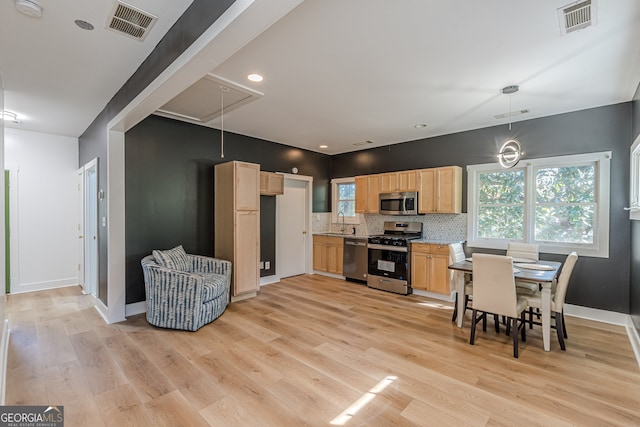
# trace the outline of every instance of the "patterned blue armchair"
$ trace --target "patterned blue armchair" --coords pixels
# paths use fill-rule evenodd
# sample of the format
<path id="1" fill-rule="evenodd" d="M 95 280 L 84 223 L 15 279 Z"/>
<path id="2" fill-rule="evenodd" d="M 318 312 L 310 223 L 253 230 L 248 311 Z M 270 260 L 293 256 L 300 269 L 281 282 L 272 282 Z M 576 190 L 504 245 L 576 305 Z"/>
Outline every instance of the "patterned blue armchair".
<path id="1" fill-rule="evenodd" d="M 229 302 L 231 272 L 232 268 L 231 262 L 209 257 L 187 254 L 181 246 L 165 251 L 155 251 L 141 260 L 144 276 L 147 307 L 146 315 L 148 323 L 159 327 L 195 331 L 204 325 L 214 320 L 223 313 Z"/>

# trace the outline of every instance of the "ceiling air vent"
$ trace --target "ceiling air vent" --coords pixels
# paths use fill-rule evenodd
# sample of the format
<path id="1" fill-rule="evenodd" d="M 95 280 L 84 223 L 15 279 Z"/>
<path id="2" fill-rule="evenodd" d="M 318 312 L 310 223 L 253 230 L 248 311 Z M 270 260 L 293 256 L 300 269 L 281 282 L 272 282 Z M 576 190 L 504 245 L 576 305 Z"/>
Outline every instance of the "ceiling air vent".
<path id="1" fill-rule="evenodd" d="M 117 1 L 114 5 L 112 11 L 107 20 L 107 28 L 125 35 L 140 41 L 144 39 L 158 18 L 153 15 L 125 3 Z"/>
<path id="2" fill-rule="evenodd" d="M 497 119 L 501 119 L 529 113 L 531 111 L 528 109 L 520 109 L 522 110 L 517 110 L 505 113 L 498 114 L 494 116 Z"/>
<path id="3" fill-rule="evenodd" d="M 595 0 L 585 0 L 562 7 L 557 11 L 560 22 L 560 27 L 562 35 L 564 35 L 591 26 L 594 22 L 595 15 L 593 12 L 592 7 Z"/>
<path id="4" fill-rule="evenodd" d="M 373 142 L 369 140 L 368 140 L 360 142 L 354 143 L 352 144 L 355 146 L 362 146 L 370 144 L 373 144 Z"/>

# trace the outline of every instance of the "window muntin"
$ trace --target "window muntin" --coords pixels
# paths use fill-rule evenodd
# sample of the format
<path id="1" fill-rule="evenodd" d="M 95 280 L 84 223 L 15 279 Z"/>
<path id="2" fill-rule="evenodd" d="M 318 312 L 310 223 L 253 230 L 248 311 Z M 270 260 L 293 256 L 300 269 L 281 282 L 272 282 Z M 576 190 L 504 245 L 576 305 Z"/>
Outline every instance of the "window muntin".
<path id="1" fill-rule="evenodd" d="M 505 249 L 508 241 L 518 241 L 538 244 L 541 252 L 566 254 L 574 250 L 585 256 L 608 257 L 609 233 L 609 188 L 610 152 L 605 152 L 543 159 L 533 159 L 512 169 L 504 170 L 498 163 L 468 166 L 468 246 Z"/>
<path id="2" fill-rule="evenodd" d="M 337 197 L 338 195 L 337 204 L 337 211 L 343 213 L 347 217 L 352 217 L 352 218 L 356 216 L 355 209 L 355 182 L 351 182 L 349 183 L 337 183 Z"/>
<path id="3" fill-rule="evenodd" d="M 339 178 L 331 180 L 332 188 L 332 223 L 341 223 L 343 222 L 349 224 L 359 224 L 360 220 L 359 214 L 355 213 L 355 178 Z M 341 211 L 344 215 L 344 220 L 342 214 L 338 215 Z"/>

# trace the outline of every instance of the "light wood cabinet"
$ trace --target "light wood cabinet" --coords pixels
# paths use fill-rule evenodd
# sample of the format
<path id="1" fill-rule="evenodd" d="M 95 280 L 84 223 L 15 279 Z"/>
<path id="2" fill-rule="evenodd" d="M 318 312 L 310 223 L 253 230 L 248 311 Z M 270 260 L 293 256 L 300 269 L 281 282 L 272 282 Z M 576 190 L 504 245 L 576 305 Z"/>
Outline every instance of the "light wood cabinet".
<path id="1" fill-rule="evenodd" d="M 313 235 L 313 266 L 314 270 L 341 275 L 343 274 L 343 256 L 344 250 L 343 248 L 344 242 L 343 238 L 339 237 L 318 235 Z"/>
<path id="2" fill-rule="evenodd" d="M 418 191 L 419 186 L 418 183 L 418 172 L 415 170 L 411 170 L 409 171 L 404 171 L 398 172 L 398 191 Z"/>
<path id="3" fill-rule="evenodd" d="M 421 243 L 412 243 L 411 262 L 411 286 L 415 289 L 419 289 L 435 293 L 446 295 L 451 295 L 451 290 L 450 273 L 448 268 L 449 262 L 449 250 L 448 245 Z"/>
<path id="4" fill-rule="evenodd" d="M 259 211 L 259 200 L 260 172 L 258 164 L 234 161 L 216 165 L 214 172 L 214 200 L 215 204 L 214 221 L 214 257 L 232 261 L 232 278 L 231 293 L 232 297 L 255 295 L 259 289 L 260 224 Z"/>
<path id="5" fill-rule="evenodd" d="M 380 184 L 379 175 L 369 175 L 367 176 L 360 176 L 355 178 L 356 193 L 355 210 L 356 213 L 379 213 L 379 202 Z"/>
<path id="6" fill-rule="evenodd" d="M 379 213 L 379 193 L 402 191 L 418 191 L 418 213 L 460 213 L 462 206 L 462 168 L 456 165 L 446 167 L 404 171 L 380 174 L 361 176 L 355 177 L 356 193 L 355 209 L 356 213 Z"/>
<path id="7" fill-rule="evenodd" d="M 394 192 L 398 191 L 398 173 L 387 173 L 378 175 L 379 185 L 379 192 L 382 193 L 390 192 Z"/>
<path id="8" fill-rule="evenodd" d="M 276 173 L 260 171 L 260 195 L 272 196 L 275 195 L 280 195 L 284 194 L 284 175 Z"/>
<path id="9" fill-rule="evenodd" d="M 462 206 L 462 169 L 458 166 L 443 167 L 419 170 L 419 213 L 460 213 Z"/>

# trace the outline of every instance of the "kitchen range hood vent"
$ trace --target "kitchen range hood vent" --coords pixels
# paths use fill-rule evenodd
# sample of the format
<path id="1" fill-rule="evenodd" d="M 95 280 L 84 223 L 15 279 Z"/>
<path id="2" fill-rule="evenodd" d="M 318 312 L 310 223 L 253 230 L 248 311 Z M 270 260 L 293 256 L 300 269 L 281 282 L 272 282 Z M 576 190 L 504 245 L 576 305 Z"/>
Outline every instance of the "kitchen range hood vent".
<path id="1" fill-rule="evenodd" d="M 114 3 L 112 11 L 107 20 L 107 28 L 111 30 L 125 35 L 140 41 L 144 40 L 146 36 L 156 21 L 157 17 L 142 10 L 122 2 L 118 1 Z"/>
<path id="2" fill-rule="evenodd" d="M 592 25 L 594 22 L 595 15 L 592 7 L 596 0 L 586 0 L 565 6 L 557 11 L 560 24 L 561 34 L 563 35 L 586 28 Z"/>

